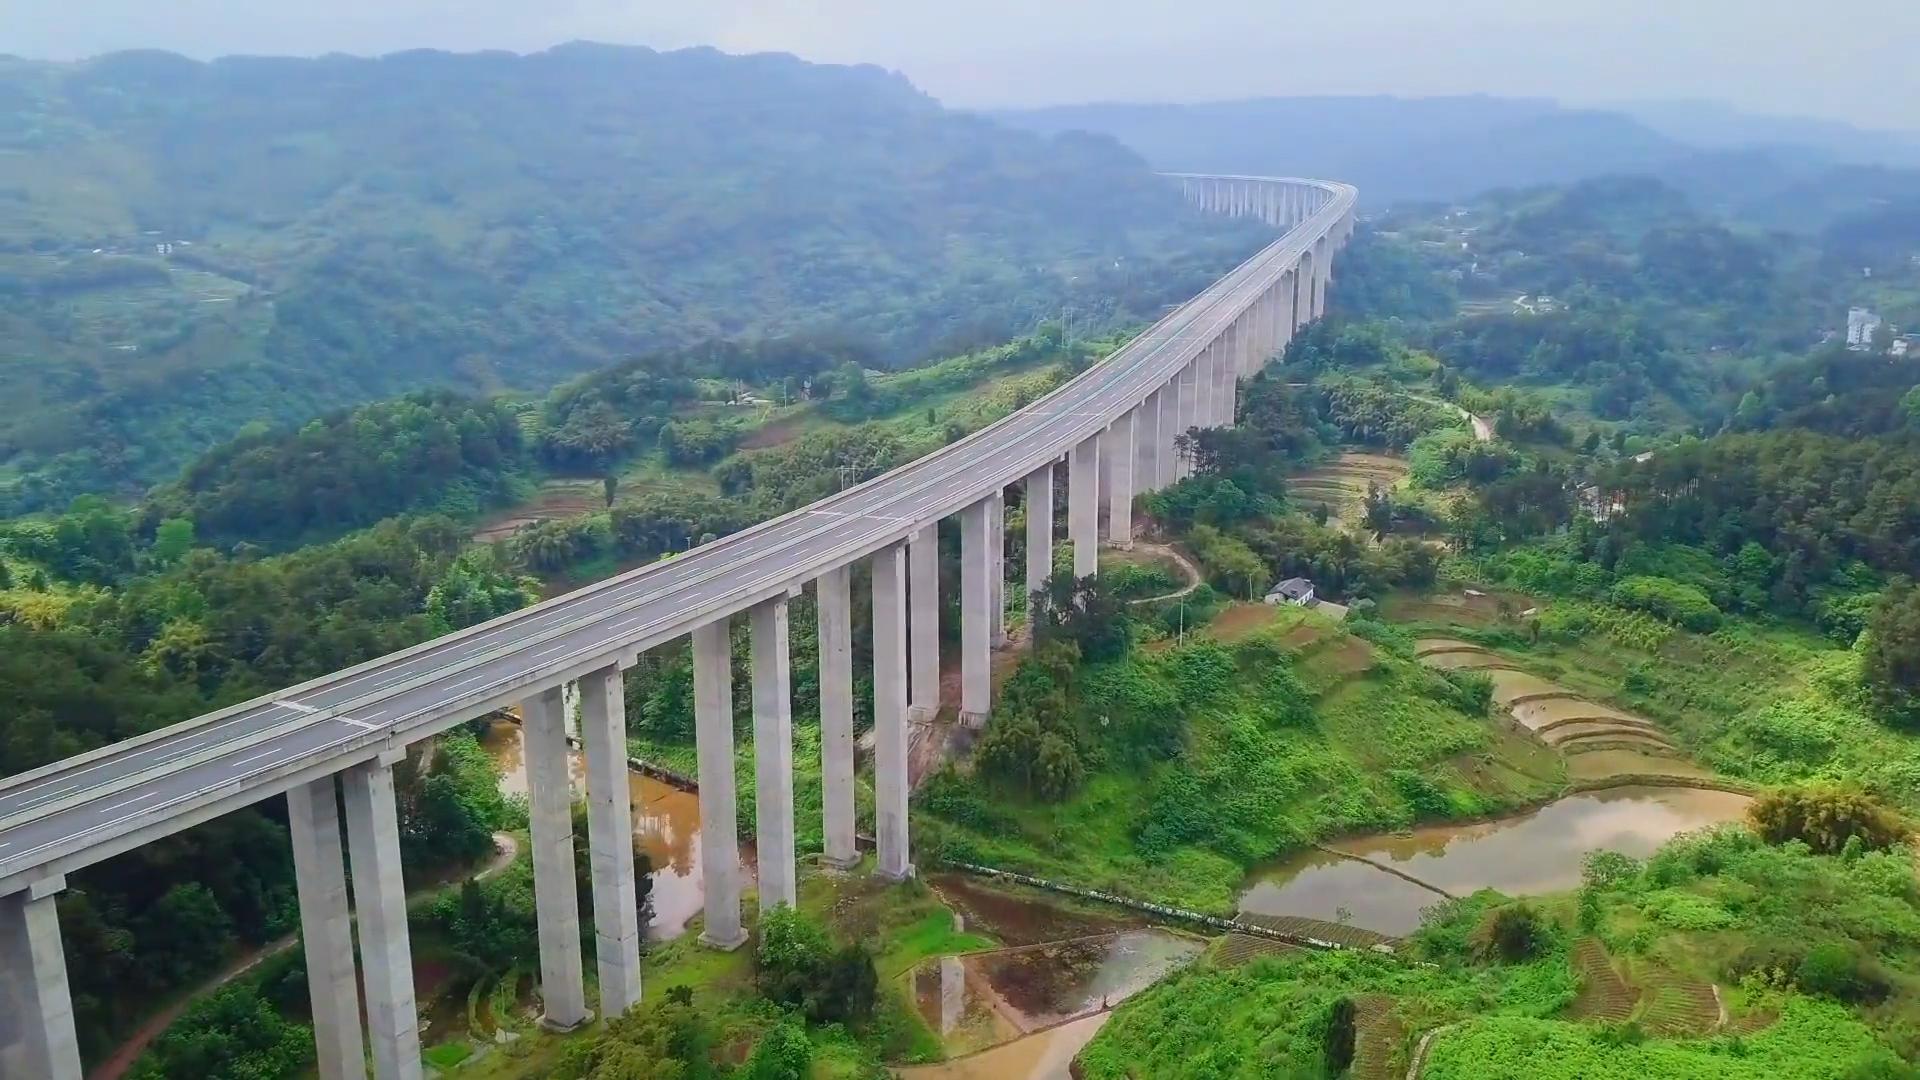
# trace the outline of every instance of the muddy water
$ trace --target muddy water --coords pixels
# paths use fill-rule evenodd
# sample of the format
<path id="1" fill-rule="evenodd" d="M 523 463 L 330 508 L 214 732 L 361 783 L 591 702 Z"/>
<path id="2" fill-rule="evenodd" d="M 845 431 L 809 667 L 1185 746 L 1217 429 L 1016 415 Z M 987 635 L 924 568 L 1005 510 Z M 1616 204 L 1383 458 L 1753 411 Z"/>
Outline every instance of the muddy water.
<path id="1" fill-rule="evenodd" d="M 1074 1053 L 1096 1032 L 1108 1010 L 1196 957 L 1204 946 L 1196 940 L 1158 930 L 1140 929 L 926 961 L 911 974 L 913 997 L 922 1016 L 957 1060 L 936 1066 L 899 1070 L 903 1076 L 952 1080 L 1063 1077 Z"/>
<path id="2" fill-rule="evenodd" d="M 1109 1017 L 1108 1012 L 1077 1019 L 1062 1025 L 959 1060 L 940 1064 L 896 1069 L 895 1074 L 905 1080 L 1069 1080 L 1072 1059 L 1097 1033 Z"/>
<path id="3" fill-rule="evenodd" d="M 1650 786 L 1631 786 L 1569 796 L 1522 815 L 1469 825 L 1424 827 L 1407 834 L 1348 839 L 1332 845 L 1383 864 L 1460 897 L 1487 886 L 1511 895 L 1540 894 L 1578 886 L 1583 858 L 1590 852 L 1608 848 L 1641 858 L 1678 833 L 1742 817 L 1750 800 L 1745 796 L 1716 790 Z M 1349 919 L 1354 925 L 1398 936 L 1418 928 L 1421 910 L 1443 898 L 1378 867 L 1313 850 L 1259 872 L 1240 900 L 1241 910 L 1259 914 L 1307 916 L 1330 920 Z"/>
<path id="4" fill-rule="evenodd" d="M 658 941 L 677 937 L 703 906 L 704 895 L 700 865 L 700 818 L 697 794 L 681 790 L 642 773 L 629 773 L 636 845 L 650 856 L 653 914 L 647 936 Z M 501 775 L 501 790 L 507 794 L 526 796 L 527 782 L 520 727 L 508 721 L 494 721 L 481 740 Z M 576 792 L 584 792 L 584 758 L 573 752 L 570 756 L 570 773 Z M 743 860 L 751 856 L 743 847 Z"/>

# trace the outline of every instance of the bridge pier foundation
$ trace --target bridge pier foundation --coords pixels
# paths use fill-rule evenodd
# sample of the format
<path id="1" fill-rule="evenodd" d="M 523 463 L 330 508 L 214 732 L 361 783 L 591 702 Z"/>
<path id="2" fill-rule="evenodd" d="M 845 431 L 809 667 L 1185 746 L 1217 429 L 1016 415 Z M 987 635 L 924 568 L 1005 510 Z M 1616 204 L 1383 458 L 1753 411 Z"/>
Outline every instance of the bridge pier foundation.
<path id="1" fill-rule="evenodd" d="M 990 707 L 991 691 L 991 627 L 989 609 L 993 598 L 989 577 L 992 565 L 988 549 L 992 539 L 988 500 L 982 499 L 961 510 L 962 549 L 961 558 L 961 691 L 960 716 L 963 722 L 975 728 L 985 724 Z"/>
<path id="2" fill-rule="evenodd" d="M 569 1031 L 589 1020 L 585 997 L 571 813 L 571 784 L 565 728 L 565 707 L 562 691 L 556 686 L 522 702 L 524 754 L 528 780 L 534 890 L 540 954 L 542 1025 L 553 1031 Z"/>
<path id="3" fill-rule="evenodd" d="M 318 1074 L 322 1080 L 364 1080 L 366 1051 L 361 1020 L 360 998 L 344 860 L 340 808 L 335 777 L 330 775 L 287 791 L 289 830 L 295 870 L 299 915 L 316 1048 Z"/>
<path id="4" fill-rule="evenodd" d="M 913 875 L 909 857 L 908 812 L 909 789 L 908 760 L 907 555 L 904 544 L 895 543 L 873 555 L 872 571 L 875 757 L 874 761 L 877 873 L 883 878 L 897 882 Z"/>
<path id="5" fill-rule="evenodd" d="M 792 743 L 787 601 L 784 596 L 758 603 L 750 610 L 754 735 L 756 835 L 759 897 L 762 913 L 780 904 L 797 907 L 797 889 L 793 810 Z"/>
<path id="6" fill-rule="evenodd" d="M 860 861 L 855 842 L 853 703 L 852 698 L 852 651 L 849 568 L 843 565 L 827 571 L 815 580 L 819 646 L 818 686 L 821 727 L 824 845 L 824 862 L 840 868 L 849 868 Z"/>
<path id="7" fill-rule="evenodd" d="M 420 1080 L 422 1075 L 417 1006 L 413 976 L 392 764 L 403 752 L 353 766 L 341 774 L 355 908 L 357 917 L 366 1014 L 376 1080 Z"/>
<path id="8" fill-rule="evenodd" d="M 1076 578 L 1086 578 L 1096 575 L 1098 568 L 1099 473 L 1101 453 L 1101 436 L 1097 433 L 1082 440 L 1070 451 L 1068 484 L 1069 516 L 1068 524 L 1069 538 L 1073 545 L 1073 568 Z"/>
<path id="9" fill-rule="evenodd" d="M 732 951 L 746 941 L 741 918 L 741 875 L 737 837 L 736 790 L 732 704 L 731 639 L 728 618 L 722 617 L 692 630 L 701 841 L 705 925 L 700 940 L 709 947 Z"/>
<path id="10" fill-rule="evenodd" d="M 0 899 L 0 1075 L 68 1080 L 81 1080 L 83 1075 L 63 944 L 56 905 L 56 894 L 64 888 L 64 877 L 55 877 Z"/>
<path id="11" fill-rule="evenodd" d="M 640 943 L 642 932 L 638 917 L 630 779 L 628 775 L 623 680 L 619 666 L 613 665 L 579 679 L 580 722 L 586 767 L 589 847 L 596 968 L 602 1015 L 612 1020 L 641 1001 Z"/>
<path id="12" fill-rule="evenodd" d="M 1050 462 L 1026 477 L 1024 481 L 1026 522 L 1026 560 L 1025 584 L 1028 607 L 1028 645 L 1034 644 L 1036 623 L 1035 594 L 1043 592 L 1052 570 L 1053 555 L 1054 481 L 1054 463 Z"/>
<path id="13" fill-rule="evenodd" d="M 1133 445 L 1136 412 L 1125 412 L 1111 424 L 1104 436 L 1101 456 L 1108 480 L 1107 507 L 1110 542 L 1117 547 L 1130 550 L 1133 546 L 1132 531 L 1132 512 L 1135 453 Z"/>

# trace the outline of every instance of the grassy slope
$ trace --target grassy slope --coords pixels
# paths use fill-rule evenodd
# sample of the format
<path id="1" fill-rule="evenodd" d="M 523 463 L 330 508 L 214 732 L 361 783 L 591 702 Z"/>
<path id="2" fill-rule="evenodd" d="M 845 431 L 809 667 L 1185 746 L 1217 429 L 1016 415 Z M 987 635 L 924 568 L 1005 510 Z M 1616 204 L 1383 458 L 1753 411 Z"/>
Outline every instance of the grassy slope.
<path id="1" fill-rule="evenodd" d="M 1542 605 L 1543 640 L 1530 643 L 1519 622 L 1492 615 L 1463 622 L 1413 598 L 1399 597 L 1385 605 L 1388 616 L 1407 619 L 1416 632 L 1430 631 L 1477 639 L 1526 668 L 1587 695 L 1656 719 L 1702 762 L 1728 775 L 1770 785 L 1822 777 L 1858 781 L 1911 810 L 1920 810 L 1920 737 L 1889 729 L 1869 718 L 1859 691 L 1857 654 L 1808 629 L 1777 621 L 1730 616 L 1718 631 L 1704 635 L 1673 629 L 1648 618 L 1578 601 L 1552 600 Z M 1523 611 L 1532 601 L 1516 600 L 1507 606 Z"/>
<path id="2" fill-rule="evenodd" d="M 1268 608 L 1271 625 L 1254 629 L 1240 615 L 1224 621 L 1238 633 L 1277 640 L 1296 655 L 1293 667 L 1312 700 L 1311 724 L 1289 728 L 1260 720 L 1263 669 L 1245 668 L 1219 698 L 1191 709 L 1187 747 L 1178 759 L 1154 763 L 1138 772 L 1118 767 L 1093 772 L 1080 792 L 1059 804 L 1036 803 L 993 792 L 990 803 L 963 814 L 938 804 L 916 812 L 923 837 L 930 832 L 950 851 L 980 861 L 1202 910 L 1229 912 L 1239 884 L 1252 863 L 1340 833 L 1405 827 L 1422 815 L 1394 779 L 1393 770 L 1416 770 L 1431 782 L 1431 797 L 1444 803 L 1443 816 L 1474 816 L 1546 798 L 1562 785 L 1551 755 L 1497 735 L 1495 726 L 1434 697 L 1434 678 L 1407 660 L 1382 653 L 1309 612 Z M 1168 849 L 1144 855 L 1135 840 L 1183 791 L 1188 780 L 1217 798 L 1207 799 L 1208 828 Z M 1111 677 L 1171 683 L 1181 649 L 1138 650 Z"/>
<path id="3" fill-rule="evenodd" d="M 941 1056 L 939 1041 L 914 1010 L 904 978 L 921 959 L 991 948 L 997 943 L 978 934 L 954 932 L 952 914 L 919 882 L 890 886 L 873 877 L 870 864 L 845 875 L 810 872 L 803 866 L 799 909 L 823 921 L 836 942 L 862 940 L 873 950 L 882 994 L 874 1021 L 864 1030 L 852 1033 L 837 1027 L 813 1030 L 816 1080 L 872 1076 L 883 1060 L 933 1061 Z M 692 931 L 674 941 L 654 946 L 645 959 L 643 982 L 651 995 L 679 985 L 692 989 L 696 1003 L 715 1016 L 724 1053 L 734 1060 L 744 1058 L 747 1046 L 779 1018 L 778 1010 L 759 997 L 753 986 L 753 943 L 726 954 L 699 945 Z M 460 1073 L 476 1080 L 529 1080 L 550 1075 L 565 1045 L 585 1035 L 557 1036 L 529 1028 L 517 1040 Z M 749 929 L 758 911 L 748 904 Z"/>
<path id="4" fill-rule="evenodd" d="M 1463 946 L 1497 897 L 1483 892 L 1448 911 L 1417 942 L 1424 965 L 1364 955 L 1294 952 L 1237 967 L 1205 966 L 1169 980 L 1123 1008 L 1080 1058 L 1089 1080 L 1132 1076 L 1201 1077 L 1322 1076 L 1327 1012 L 1338 997 L 1385 993 L 1404 1031 L 1386 1055 L 1387 1075 L 1404 1075 L 1423 1033 L 1442 1026 L 1422 1075 L 1430 1080 L 1520 1080 L 1534 1077 L 1669 1080 L 1706 1076 L 1801 1079 L 1902 1075 L 1889 1051 L 1920 1051 L 1920 899 L 1905 852 L 1848 859 L 1767 846 L 1738 829 L 1677 840 L 1639 871 L 1592 894 L 1596 917 L 1578 930 L 1580 902 L 1570 893 L 1533 902 L 1551 926 L 1541 951 L 1522 964 L 1471 960 Z M 1893 991 L 1885 1001 L 1854 1007 L 1788 990 L 1777 978 L 1731 982 L 1746 949 L 1773 946 L 1796 935 L 1855 941 L 1877 952 Z M 1589 933 L 1601 940 L 1634 991 L 1625 1026 L 1575 1021 L 1579 980 L 1569 953 Z M 1709 1034 L 1718 1019 L 1707 1007 L 1693 1033 L 1659 1036 L 1663 987 L 1677 982 L 1720 983 L 1732 1034 Z"/>

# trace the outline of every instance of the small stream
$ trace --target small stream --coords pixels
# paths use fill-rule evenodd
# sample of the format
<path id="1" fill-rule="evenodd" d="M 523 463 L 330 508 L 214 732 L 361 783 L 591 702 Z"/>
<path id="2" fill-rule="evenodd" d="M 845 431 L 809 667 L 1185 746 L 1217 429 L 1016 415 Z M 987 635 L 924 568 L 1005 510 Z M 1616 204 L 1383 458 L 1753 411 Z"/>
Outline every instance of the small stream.
<path id="1" fill-rule="evenodd" d="M 636 845 L 652 859 L 652 919 L 646 930 L 651 940 L 667 940 L 678 936 L 703 908 L 704 892 L 700 861 L 701 842 L 699 796 L 638 772 L 629 772 L 629 778 Z M 480 741 L 497 766 L 503 793 L 525 797 L 528 791 L 521 728 L 511 721 L 493 720 Z M 576 792 L 584 792 L 584 758 L 578 751 L 569 753 L 570 775 Z M 742 843 L 742 860 L 746 873 L 752 873 L 750 848 Z"/>
<path id="2" fill-rule="evenodd" d="M 1328 846 L 1381 863 L 1457 897 L 1488 887 L 1512 896 L 1550 893 L 1578 887 L 1585 855 L 1604 848 L 1643 858 L 1676 834 L 1741 818 L 1750 800 L 1747 796 L 1711 789 L 1658 786 L 1627 786 L 1568 796 L 1523 814 L 1471 824 L 1424 826 L 1411 832 L 1346 839 Z M 1240 911 L 1257 914 L 1306 916 L 1351 924 L 1398 936 L 1418 929 L 1422 909 L 1443 899 L 1431 890 L 1370 864 L 1312 849 L 1256 871 L 1240 899 Z"/>

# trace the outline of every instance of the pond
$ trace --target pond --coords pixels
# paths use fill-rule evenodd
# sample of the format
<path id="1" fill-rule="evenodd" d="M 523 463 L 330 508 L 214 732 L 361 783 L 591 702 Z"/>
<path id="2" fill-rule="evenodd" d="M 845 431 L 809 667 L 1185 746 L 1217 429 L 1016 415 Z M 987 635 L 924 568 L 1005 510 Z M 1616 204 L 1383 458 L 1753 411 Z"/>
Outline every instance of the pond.
<path id="1" fill-rule="evenodd" d="M 703 908 L 704 892 L 700 861 L 701 837 L 698 795 L 637 772 L 629 772 L 629 778 L 636 846 L 652 860 L 651 891 L 653 915 L 647 931 L 649 939 L 665 940 L 677 937 Z M 494 720 L 480 739 L 501 774 L 501 791 L 523 797 L 528 793 L 520 726 L 508 720 Z M 575 751 L 569 755 L 570 773 L 576 792 L 584 792 L 584 758 Z M 742 843 L 743 867 L 751 873 L 751 848 Z"/>
<path id="2" fill-rule="evenodd" d="M 1578 887 L 1585 855 L 1604 848 L 1643 858 L 1676 834 L 1743 817 L 1749 797 L 1719 790 L 1660 786 L 1624 786 L 1565 797 L 1521 815 L 1470 824 L 1425 826 L 1406 833 L 1348 839 L 1329 845 L 1408 875 L 1404 878 L 1372 864 L 1317 850 L 1301 853 L 1258 871 L 1240 899 L 1240 910 L 1256 914 L 1305 916 L 1343 922 L 1389 934 L 1405 935 L 1418 927 L 1422 909 L 1442 899 L 1434 888 L 1460 897 L 1486 887 L 1512 895 L 1550 893 Z"/>
<path id="3" fill-rule="evenodd" d="M 1202 941 L 1161 930 L 1134 929 L 1092 936 L 933 959 L 920 964 L 910 975 L 912 996 L 922 1017 L 956 1059 L 936 1066 L 901 1070 L 902 1075 L 931 1078 L 1063 1076 L 1073 1055 L 1097 1029 L 1108 1010 L 1198 956 L 1204 948 Z"/>

